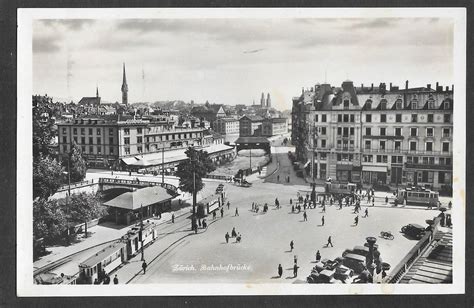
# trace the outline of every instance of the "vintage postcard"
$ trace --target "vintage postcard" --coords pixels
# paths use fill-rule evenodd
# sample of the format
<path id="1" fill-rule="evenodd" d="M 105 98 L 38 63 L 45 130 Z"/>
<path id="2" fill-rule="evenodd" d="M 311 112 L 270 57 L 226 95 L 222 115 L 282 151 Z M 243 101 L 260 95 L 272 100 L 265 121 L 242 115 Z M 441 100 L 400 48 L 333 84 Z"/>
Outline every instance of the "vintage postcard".
<path id="1" fill-rule="evenodd" d="M 465 285 L 465 208 L 466 10 L 458 8 L 325 9 L 311 8 L 270 9 L 18 9 L 18 97 L 17 296 L 214 295 L 358 294 L 463 294 Z"/>

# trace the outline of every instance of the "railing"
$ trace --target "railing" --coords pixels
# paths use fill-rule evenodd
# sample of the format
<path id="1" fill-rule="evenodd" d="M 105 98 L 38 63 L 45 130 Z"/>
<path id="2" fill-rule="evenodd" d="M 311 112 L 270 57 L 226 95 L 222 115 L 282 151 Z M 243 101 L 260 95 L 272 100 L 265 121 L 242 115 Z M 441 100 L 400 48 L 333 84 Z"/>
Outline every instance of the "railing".
<path id="1" fill-rule="evenodd" d="M 440 221 L 439 217 L 434 219 L 434 223 L 432 227 L 432 231 L 426 233 L 412 249 L 408 253 L 396 267 L 392 269 L 391 274 L 386 276 L 382 283 L 398 283 L 409 270 L 411 267 L 425 251 L 425 248 L 430 244 L 431 244 L 437 232 Z"/>
<path id="2" fill-rule="evenodd" d="M 91 181 L 87 181 L 89 180 L 79 182 L 71 183 L 70 186 L 68 185 L 64 185 L 59 188 L 58 191 L 59 192 L 65 191 L 69 189 L 69 186 L 72 189 L 86 186 L 94 184 L 94 180 L 92 179 Z"/>
<path id="3" fill-rule="evenodd" d="M 131 186 L 140 186 L 144 187 L 147 186 L 151 187 L 154 186 L 158 186 L 158 185 L 168 190 L 170 190 L 174 192 L 174 193 L 178 193 L 177 191 L 177 187 L 171 184 L 167 183 L 159 182 L 155 182 L 136 180 L 113 179 L 109 178 L 100 178 L 99 180 L 99 184 L 117 184 Z"/>

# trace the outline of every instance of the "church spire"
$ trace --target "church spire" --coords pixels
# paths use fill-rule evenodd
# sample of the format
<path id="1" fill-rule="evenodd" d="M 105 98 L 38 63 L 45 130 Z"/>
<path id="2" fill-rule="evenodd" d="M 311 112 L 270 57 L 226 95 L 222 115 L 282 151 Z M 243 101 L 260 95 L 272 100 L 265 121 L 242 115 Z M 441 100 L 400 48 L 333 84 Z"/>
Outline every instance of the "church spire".
<path id="1" fill-rule="evenodd" d="M 99 96 L 98 85 L 96 85 L 96 98 L 100 97 Z"/>
<path id="2" fill-rule="evenodd" d="M 126 79 L 125 65 L 123 62 L 123 81 L 121 90 L 122 92 L 122 104 L 128 105 L 128 87 Z"/>

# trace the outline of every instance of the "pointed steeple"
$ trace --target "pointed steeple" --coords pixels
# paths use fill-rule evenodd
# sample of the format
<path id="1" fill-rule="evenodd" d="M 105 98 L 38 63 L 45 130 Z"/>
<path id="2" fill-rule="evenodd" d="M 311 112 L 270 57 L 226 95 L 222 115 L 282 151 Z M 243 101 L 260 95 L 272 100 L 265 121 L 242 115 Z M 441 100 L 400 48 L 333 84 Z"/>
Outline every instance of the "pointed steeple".
<path id="1" fill-rule="evenodd" d="M 99 96 L 98 86 L 96 84 L 96 98 L 100 97 Z"/>
<path id="2" fill-rule="evenodd" d="M 123 62 L 123 81 L 121 90 L 122 92 L 122 104 L 128 105 L 128 87 L 126 79 L 125 65 Z"/>

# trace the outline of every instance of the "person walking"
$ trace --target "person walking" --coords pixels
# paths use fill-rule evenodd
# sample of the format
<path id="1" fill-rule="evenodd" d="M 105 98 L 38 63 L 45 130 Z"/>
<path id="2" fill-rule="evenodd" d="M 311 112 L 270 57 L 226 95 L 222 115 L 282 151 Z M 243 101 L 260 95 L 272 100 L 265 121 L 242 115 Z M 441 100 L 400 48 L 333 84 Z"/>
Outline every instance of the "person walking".
<path id="1" fill-rule="evenodd" d="M 306 211 L 304 211 L 303 216 L 304 221 L 307 221 L 307 215 Z"/>
<path id="2" fill-rule="evenodd" d="M 356 227 L 358 224 L 359 216 L 357 215 L 354 220 L 354 223 Z"/>
<path id="3" fill-rule="evenodd" d="M 174 212 L 171 217 L 172 224 L 173 222 L 174 224 L 175 218 Z"/>
<path id="4" fill-rule="evenodd" d="M 325 213 L 326 211 L 326 207 L 327 206 L 323 205 L 322 212 Z"/>
<path id="5" fill-rule="evenodd" d="M 230 242 L 229 241 L 229 237 L 230 238 L 228 231 L 225 235 L 226 243 Z"/>
<path id="6" fill-rule="evenodd" d="M 235 216 L 239 216 L 238 208 L 236 206 L 235 212 Z"/>
<path id="7" fill-rule="evenodd" d="M 236 230 L 235 232 L 235 227 L 233 227 L 231 234 L 232 237 L 236 237 L 237 235 Z"/>
<path id="8" fill-rule="evenodd" d="M 292 239 L 290 242 L 290 251 L 292 252 L 294 247 L 294 243 Z"/>
<path id="9" fill-rule="evenodd" d="M 366 208 L 365 211 L 365 215 L 362 217 L 368 217 L 368 208 Z"/>
<path id="10" fill-rule="evenodd" d="M 321 226 L 324 226 L 325 222 L 324 214 L 321 219 Z"/>
<path id="11" fill-rule="evenodd" d="M 326 246 L 327 247 L 329 247 L 330 244 L 332 248 L 333 246 L 332 239 L 330 235 L 328 238 L 328 240 Z"/>
<path id="12" fill-rule="evenodd" d="M 293 212 L 294 214 L 295 209 L 293 204 L 291 207 L 292 214 Z"/>
<path id="13" fill-rule="evenodd" d="M 388 204 L 388 196 L 386 196 L 385 199 L 385 203 Z"/>
<path id="14" fill-rule="evenodd" d="M 294 278 L 298 277 L 297 276 L 298 268 L 297 264 L 294 264 L 293 269 Z"/>
<path id="15" fill-rule="evenodd" d="M 290 205 L 292 205 L 292 198 L 290 198 Z"/>
<path id="16" fill-rule="evenodd" d="M 143 273 L 144 275 L 146 273 L 147 265 L 146 261 L 143 261 L 142 265 Z"/>
<path id="17" fill-rule="evenodd" d="M 295 256 L 294 254 L 294 264 L 297 264 L 298 259 L 296 254 Z"/>
<path id="18" fill-rule="evenodd" d="M 118 284 L 119 282 L 117 275 L 116 274 L 113 280 L 114 284 Z"/>
<path id="19" fill-rule="evenodd" d="M 228 200 L 227 205 L 228 211 L 230 208 L 230 202 Z"/>
<path id="20" fill-rule="evenodd" d="M 280 180 L 280 176 L 278 174 L 277 176 L 277 182 L 281 181 Z"/>
<path id="21" fill-rule="evenodd" d="M 278 273 L 280 279 L 282 277 L 283 269 L 281 264 L 279 264 L 278 269 Z"/>
<path id="22" fill-rule="evenodd" d="M 317 250 L 316 257 L 316 262 L 319 262 L 321 259 L 321 255 L 319 250 Z"/>
<path id="23" fill-rule="evenodd" d="M 220 211 L 221 215 L 221 218 L 223 218 L 224 211 L 222 207 Z"/>

